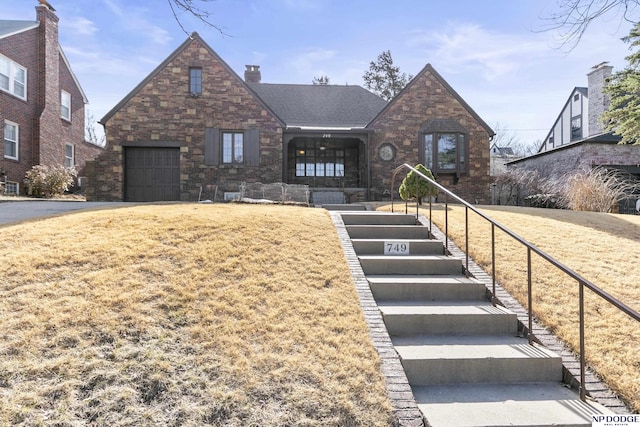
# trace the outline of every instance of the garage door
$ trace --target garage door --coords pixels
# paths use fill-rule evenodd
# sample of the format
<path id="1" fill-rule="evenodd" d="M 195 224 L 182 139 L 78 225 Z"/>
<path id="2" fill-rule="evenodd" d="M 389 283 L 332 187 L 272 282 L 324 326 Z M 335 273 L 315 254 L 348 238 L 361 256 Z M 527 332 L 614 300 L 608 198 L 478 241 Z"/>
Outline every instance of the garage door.
<path id="1" fill-rule="evenodd" d="M 179 148 L 172 148 L 126 147 L 125 152 L 125 201 L 149 202 L 154 201 L 180 201 L 180 153 Z"/>

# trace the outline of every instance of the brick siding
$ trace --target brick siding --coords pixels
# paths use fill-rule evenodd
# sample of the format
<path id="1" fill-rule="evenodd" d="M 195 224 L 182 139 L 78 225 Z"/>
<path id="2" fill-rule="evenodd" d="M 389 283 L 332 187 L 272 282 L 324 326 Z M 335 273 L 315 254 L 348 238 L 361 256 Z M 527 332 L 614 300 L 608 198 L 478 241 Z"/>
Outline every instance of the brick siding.
<path id="1" fill-rule="evenodd" d="M 35 7 L 40 27 L 0 39 L 0 53 L 27 69 L 27 101 L 22 100 L 5 92 L 0 91 L 0 133 L 4 128 L 4 121 L 8 120 L 19 125 L 19 153 L 18 160 L 4 159 L 4 144 L 0 161 L 0 169 L 6 172 L 7 180 L 22 182 L 27 171 L 34 165 L 63 165 L 65 160 L 65 143 L 73 144 L 75 148 L 75 163 L 82 174 L 86 160 L 96 157 L 103 149 L 85 142 L 84 132 L 85 122 L 83 97 L 59 51 L 58 36 L 58 17 L 45 6 Z M 72 121 L 68 122 L 60 117 L 60 92 L 61 88 L 72 95 Z"/>
<path id="2" fill-rule="evenodd" d="M 546 175 L 568 173 L 575 170 L 587 170 L 599 165 L 636 165 L 640 164 L 640 145 L 621 145 L 613 143 L 590 143 L 586 142 L 573 145 L 566 148 L 546 152 L 544 155 L 528 158 L 516 163 L 518 167 L 529 169 L 535 169 Z"/>

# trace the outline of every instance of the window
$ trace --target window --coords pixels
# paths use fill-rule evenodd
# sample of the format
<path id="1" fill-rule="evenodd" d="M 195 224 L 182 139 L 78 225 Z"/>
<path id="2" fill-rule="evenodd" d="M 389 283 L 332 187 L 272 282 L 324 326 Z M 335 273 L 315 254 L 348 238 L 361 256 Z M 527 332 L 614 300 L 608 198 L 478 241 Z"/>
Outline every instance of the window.
<path id="1" fill-rule="evenodd" d="M 4 127 L 4 157 L 10 159 L 18 160 L 19 136 L 19 126 L 16 124 L 5 120 Z"/>
<path id="2" fill-rule="evenodd" d="M 190 75 L 189 76 L 189 91 L 191 96 L 199 96 L 202 92 L 202 68 L 190 68 L 189 71 Z"/>
<path id="3" fill-rule="evenodd" d="M 344 177 L 345 173 L 345 151 L 341 149 L 330 149 L 322 146 L 318 146 L 315 142 L 310 142 L 305 144 L 299 144 L 296 148 L 296 176 L 299 177 Z"/>
<path id="4" fill-rule="evenodd" d="M 575 101 L 579 101 L 580 97 L 579 99 L 579 94 L 575 94 L 573 100 Z"/>
<path id="5" fill-rule="evenodd" d="M 242 133 L 222 132 L 222 158 L 224 164 L 242 164 L 244 156 L 244 134 Z"/>
<path id="6" fill-rule="evenodd" d="M 450 172 L 456 172 L 458 173 L 467 171 L 467 151 L 465 134 L 452 132 L 450 133 L 430 133 L 424 135 L 424 165 L 432 171 L 443 173 Z"/>
<path id="7" fill-rule="evenodd" d="M 0 56 L 0 89 L 4 91 L 12 94 L 26 101 L 27 75 L 27 70 L 23 67 L 7 58 L 1 55 Z"/>
<path id="8" fill-rule="evenodd" d="M 576 117 L 571 120 L 571 141 L 582 138 L 581 120 L 582 121 L 580 116 Z"/>
<path id="9" fill-rule="evenodd" d="M 75 165 L 74 150 L 74 146 L 71 144 L 65 144 L 65 159 L 64 163 L 65 167 L 74 167 Z"/>
<path id="10" fill-rule="evenodd" d="M 61 92 L 61 117 L 66 120 L 71 121 L 71 95 L 63 90 Z"/>

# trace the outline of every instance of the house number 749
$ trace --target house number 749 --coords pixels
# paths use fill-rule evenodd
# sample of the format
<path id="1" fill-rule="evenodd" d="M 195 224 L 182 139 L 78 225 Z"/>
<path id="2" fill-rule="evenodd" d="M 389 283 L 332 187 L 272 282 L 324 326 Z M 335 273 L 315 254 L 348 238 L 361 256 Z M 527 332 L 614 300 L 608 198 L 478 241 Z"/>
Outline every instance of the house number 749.
<path id="1" fill-rule="evenodd" d="M 384 255 L 408 255 L 410 252 L 410 246 L 408 242 L 386 241 L 384 244 Z"/>
<path id="2" fill-rule="evenodd" d="M 331 138 L 331 134 L 324 134 L 323 133 L 322 138 Z"/>

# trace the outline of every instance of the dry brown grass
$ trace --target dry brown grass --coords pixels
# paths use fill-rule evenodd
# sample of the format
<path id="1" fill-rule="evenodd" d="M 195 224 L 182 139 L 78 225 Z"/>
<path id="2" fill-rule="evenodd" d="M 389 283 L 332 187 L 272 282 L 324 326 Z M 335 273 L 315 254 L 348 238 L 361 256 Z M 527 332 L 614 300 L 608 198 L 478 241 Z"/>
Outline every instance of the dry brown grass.
<path id="1" fill-rule="evenodd" d="M 640 216 L 619 215 L 602 213 L 500 206 L 480 206 L 481 210 L 499 223 L 504 225 L 635 310 L 640 312 L 640 269 L 636 266 L 640 256 Z M 640 411 L 640 324 L 614 309 L 605 301 L 597 297 L 590 290 L 585 290 L 586 302 L 586 356 L 589 363 L 636 411 Z M 578 299 L 578 286 L 575 280 L 566 278 L 556 269 L 534 254 L 532 258 L 534 313 L 541 321 L 574 349 L 579 348 Z M 526 273 L 526 249 L 496 228 L 496 276 L 501 285 L 526 307 L 527 278 Z M 491 273 L 491 229 L 487 222 L 470 211 L 469 215 L 470 243 L 469 253 L 484 270 Z M 454 205 L 449 207 L 449 234 L 458 246 L 464 250 L 464 207 Z M 433 221 L 444 232 L 444 207 L 438 204 L 433 211 Z M 420 211 L 428 218 L 428 207 Z"/>
<path id="2" fill-rule="evenodd" d="M 322 210 L 284 206 L 192 205 L 156 205 L 78 213 L 1 228 L 0 245 L 3 249 L 0 291 L 0 425 L 204 426 L 387 426 L 392 420 L 376 353 L 371 344 L 344 256 L 329 216 Z"/>

